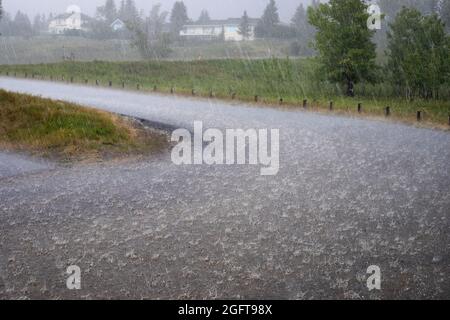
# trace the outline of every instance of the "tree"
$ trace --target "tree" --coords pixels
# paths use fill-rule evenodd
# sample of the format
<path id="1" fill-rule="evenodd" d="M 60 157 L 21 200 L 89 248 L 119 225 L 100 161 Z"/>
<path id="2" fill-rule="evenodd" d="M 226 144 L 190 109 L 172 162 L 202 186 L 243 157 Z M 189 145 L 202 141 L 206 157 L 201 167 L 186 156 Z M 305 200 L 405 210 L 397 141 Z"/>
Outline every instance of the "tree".
<path id="1" fill-rule="evenodd" d="M 347 88 L 346 92 L 348 96 L 354 96 L 354 84 L 363 81 L 374 82 L 377 68 L 375 61 L 376 55 L 374 43 L 370 40 L 375 32 L 366 28 L 369 15 L 367 11 L 368 7 L 362 0 L 331 0 L 326 4 L 320 4 L 317 8 L 309 7 L 308 12 L 309 21 L 317 30 L 314 47 L 318 50 L 321 61 L 329 80 L 333 82 L 346 84 Z"/>
<path id="2" fill-rule="evenodd" d="M 127 0 L 125 1 L 121 1 L 121 5 L 119 11 L 119 15 L 120 19 L 128 24 L 134 24 L 138 22 L 139 22 L 140 18 L 139 16 L 139 12 L 134 1 L 135 0 Z"/>
<path id="3" fill-rule="evenodd" d="M 441 19 L 445 24 L 446 29 L 447 33 L 450 33 L 450 0 L 444 0 L 440 3 L 439 14 L 441 18 Z"/>
<path id="4" fill-rule="evenodd" d="M 160 12 L 161 5 L 154 5 L 148 18 L 144 22 L 133 25 L 132 29 L 134 32 L 134 44 L 139 50 L 143 58 L 148 59 L 158 59 L 167 57 L 171 51 L 169 47 L 170 43 L 170 39 L 169 34 L 163 32 L 163 27 L 167 18 L 168 12 Z"/>
<path id="5" fill-rule="evenodd" d="M 45 15 L 43 15 L 37 14 L 34 19 L 33 22 L 33 26 L 32 26 L 34 34 L 37 35 L 38 35 L 42 32 L 43 32 L 46 26 L 46 22 Z"/>
<path id="6" fill-rule="evenodd" d="M 393 23 L 390 24 L 390 30 L 388 33 L 388 48 L 389 60 L 386 69 L 390 71 L 392 83 L 400 90 L 404 90 L 408 98 L 419 96 L 423 98 L 427 98 L 438 97 L 440 87 L 449 82 L 450 76 L 450 38 L 445 32 L 443 23 L 436 14 L 424 16 L 416 9 L 407 8 L 403 8 L 397 16 Z"/>
<path id="7" fill-rule="evenodd" d="M 32 25 L 28 16 L 20 11 L 18 11 L 14 19 L 13 24 L 14 35 L 19 36 L 27 37 L 31 37 L 33 34 Z"/>
<path id="8" fill-rule="evenodd" d="M 307 12 L 302 4 L 300 4 L 295 13 L 291 21 L 291 26 L 295 29 L 296 39 L 291 45 L 291 53 L 295 55 L 299 55 L 303 54 L 308 55 L 312 55 L 313 51 L 310 46 L 310 42 L 314 39 L 315 34 L 315 30 L 313 26 L 308 22 Z M 314 1 L 312 6 L 317 7 Z"/>
<path id="9" fill-rule="evenodd" d="M 211 20 L 209 13 L 207 10 L 202 10 L 201 14 L 200 15 L 198 21 L 197 19 L 197 23 L 202 24 L 206 24 L 210 22 Z"/>
<path id="10" fill-rule="evenodd" d="M 3 13 L 2 0 L 0 0 L 0 20 L 1 20 Z"/>
<path id="11" fill-rule="evenodd" d="M 261 38 L 266 37 L 271 37 L 275 34 L 274 30 L 280 21 L 278 10 L 275 0 L 270 0 L 270 1 L 266 8 L 262 17 L 257 25 L 255 29 L 256 36 Z"/>
<path id="12" fill-rule="evenodd" d="M 239 34 L 246 40 L 250 38 L 251 34 L 251 28 L 247 11 L 244 11 L 244 13 L 241 19 L 241 22 L 238 30 L 238 34 Z"/>
<path id="13" fill-rule="evenodd" d="M 101 6 L 97 8 L 97 17 L 102 20 L 109 24 L 111 24 L 118 17 L 118 13 L 116 5 L 114 0 L 106 0 L 105 5 Z"/>
<path id="14" fill-rule="evenodd" d="M 186 25 L 189 20 L 188 14 L 187 13 L 187 9 L 183 1 L 177 1 L 174 5 L 171 14 L 170 18 L 171 30 L 172 34 L 176 37 L 178 37 L 184 25 Z"/>

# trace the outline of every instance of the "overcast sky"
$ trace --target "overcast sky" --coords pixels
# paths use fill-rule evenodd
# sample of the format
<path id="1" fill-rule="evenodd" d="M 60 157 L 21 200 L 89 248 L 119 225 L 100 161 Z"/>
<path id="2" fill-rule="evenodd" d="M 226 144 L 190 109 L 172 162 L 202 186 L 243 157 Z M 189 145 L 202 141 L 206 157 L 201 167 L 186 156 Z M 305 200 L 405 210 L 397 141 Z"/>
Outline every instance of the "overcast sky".
<path id="1" fill-rule="evenodd" d="M 197 19 L 202 9 L 206 9 L 209 11 L 211 18 L 215 18 L 240 17 L 245 9 L 251 17 L 260 17 L 269 0 L 183 0 L 188 8 L 188 12 L 191 19 Z M 105 0 L 3 0 L 3 5 L 5 10 L 13 15 L 18 9 L 32 16 L 41 13 L 63 13 L 69 5 L 74 4 L 80 6 L 83 12 L 92 16 L 95 12 L 96 7 L 104 4 Z M 309 3 L 311 0 L 277 0 L 281 18 L 284 21 L 289 21 L 293 15 L 297 6 L 301 3 Z M 175 0 L 135 0 L 139 9 L 143 9 L 148 13 L 153 4 L 161 3 L 165 11 L 170 10 Z M 115 0 L 118 5 L 120 0 Z"/>

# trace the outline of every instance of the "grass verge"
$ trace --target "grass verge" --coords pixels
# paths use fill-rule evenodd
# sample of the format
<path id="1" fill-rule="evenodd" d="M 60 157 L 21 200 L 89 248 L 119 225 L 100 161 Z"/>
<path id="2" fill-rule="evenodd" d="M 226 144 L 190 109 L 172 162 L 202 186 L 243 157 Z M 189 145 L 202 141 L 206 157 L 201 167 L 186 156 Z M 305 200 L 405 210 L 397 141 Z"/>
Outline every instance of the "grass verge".
<path id="1" fill-rule="evenodd" d="M 38 155 L 65 161 L 109 159 L 132 155 L 143 155 L 164 149 L 167 144 L 167 139 L 164 135 L 149 131 L 139 126 L 134 122 L 113 114 L 95 110 L 64 102 L 50 100 L 28 95 L 18 94 L 0 90 L 0 148 L 30 152 Z"/>

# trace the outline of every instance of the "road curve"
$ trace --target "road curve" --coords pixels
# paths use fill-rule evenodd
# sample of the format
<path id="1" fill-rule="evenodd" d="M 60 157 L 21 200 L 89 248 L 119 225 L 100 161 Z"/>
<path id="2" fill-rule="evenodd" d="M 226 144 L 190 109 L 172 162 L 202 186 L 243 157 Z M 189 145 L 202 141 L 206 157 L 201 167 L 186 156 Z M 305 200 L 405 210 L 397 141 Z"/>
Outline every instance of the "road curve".
<path id="1" fill-rule="evenodd" d="M 0 88 L 78 103 L 177 127 L 192 128 L 193 120 L 203 120 L 205 128 L 280 128 L 280 170 L 277 176 L 260 176 L 259 168 L 252 166 L 174 166 L 168 154 L 142 161 L 135 160 L 65 167 L 0 178 L 0 298 L 140 298 L 159 299 L 251 298 L 304 299 L 344 298 L 348 299 L 417 298 L 450 298 L 450 160 L 450 133 L 376 121 L 338 117 L 299 111 L 286 111 L 205 100 L 199 100 L 39 81 L 0 78 Z M 66 267 L 77 264 L 82 270 L 82 290 L 72 292 L 66 288 Z M 368 291 L 366 270 L 372 264 L 381 268 L 381 290 Z"/>

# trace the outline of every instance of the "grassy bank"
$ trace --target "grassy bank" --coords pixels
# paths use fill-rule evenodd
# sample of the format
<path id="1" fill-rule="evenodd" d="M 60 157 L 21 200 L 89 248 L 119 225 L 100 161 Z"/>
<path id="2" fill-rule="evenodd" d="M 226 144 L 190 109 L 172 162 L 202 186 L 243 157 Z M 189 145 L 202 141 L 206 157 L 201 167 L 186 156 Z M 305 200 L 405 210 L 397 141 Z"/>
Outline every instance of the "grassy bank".
<path id="1" fill-rule="evenodd" d="M 223 60 L 184 61 L 120 62 L 70 62 L 53 64 L 0 66 L 1 75 L 5 74 L 30 77 L 69 81 L 73 78 L 74 82 L 95 84 L 96 79 L 103 86 L 109 86 L 110 80 L 113 87 L 136 89 L 138 84 L 141 90 L 151 91 L 156 87 L 157 91 L 167 93 L 174 87 L 176 93 L 191 95 L 194 89 L 196 95 L 208 97 L 212 92 L 217 98 L 230 99 L 235 93 L 235 98 L 244 101 L 254 101 L 257 95 L 259 103 L 280 104 L 280 98 L 285 106 L 301 107 L 304 99 L 308 99 L 308 107 L 327 111 L 330 101 L 334 101 L 334 112 L 356 113 L 358 103 L 362 103 L 362 114 L 380 116 L 388 105 L 391 109 L 391 118 L 407 121 L 416 121 L 417 111 L 421 111 L 422 122 L 444 126 L 448 126 L 448 117 L 450 113 L 450 91 L 444 88 L 441 93 L 442 100 L 417 100 L 411 101 L 397 97 L 390 86 L 386 84 L 372 85 L 357 85 L 356 90 L 357 96 L 349 99 L 343 95 L 342 88 L 324 81 L 323 74 L 314 59 L 283 59 L 237 60 Z"/>
<path id="2" fill-rule="evenodd" d="M 132 122 L 112 114 L 82 107 L 76 105 L 27 95 L 15 94 L 0 90 L 0 148 L 25 151 L 53 158 L 64 160 L 79 160 L 121 157 L 125 155 L 146 154 L 150 152 L 159 150 L 165 146 L 165 138 L 161 135 L 150 133 Z"/>

